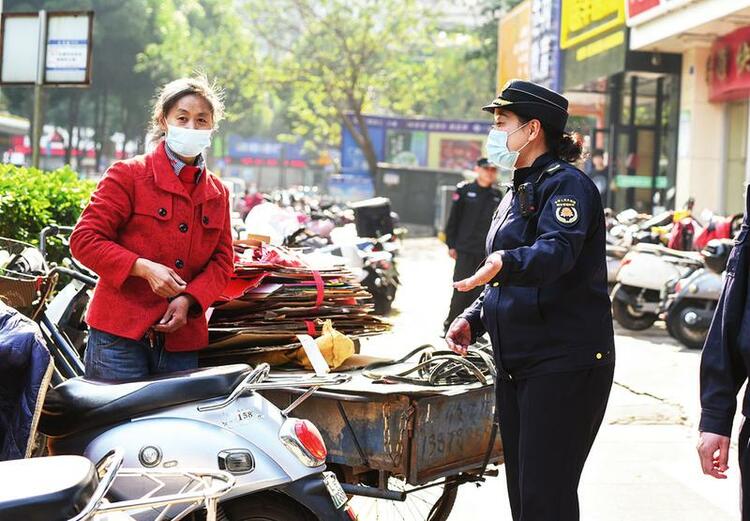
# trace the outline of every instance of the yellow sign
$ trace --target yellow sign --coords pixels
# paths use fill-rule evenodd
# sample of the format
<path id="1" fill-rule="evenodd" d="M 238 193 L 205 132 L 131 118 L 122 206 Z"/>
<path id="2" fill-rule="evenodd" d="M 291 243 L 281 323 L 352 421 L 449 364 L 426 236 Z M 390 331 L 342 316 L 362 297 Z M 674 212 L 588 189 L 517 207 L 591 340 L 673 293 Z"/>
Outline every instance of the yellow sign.
<path id="1" fill-rule="evenodd" d="M 499 25 L 498 43 L 498 90 L 510 79 L 521 79 L 528 80 L 530 72 L 529 68 L 531 39 L 531 0 L 525 0 L 501 18 Z"/>
<path id="2" fill-rule="evenodd" d="M 625 43 L 625 30 L 621 30 L 617 32 L 590 43 L 582 46 L 575 50 L 576 60 L 580 62 L 611 49 L 616 47 Z"/>
<path id="3" fill-rule="evenodd" d="M 561 24 L 560 47 L 564 49 L 586 42 L 608 31 L 625 25 L 625 0 L 562 0 L 562 13 Z"/>

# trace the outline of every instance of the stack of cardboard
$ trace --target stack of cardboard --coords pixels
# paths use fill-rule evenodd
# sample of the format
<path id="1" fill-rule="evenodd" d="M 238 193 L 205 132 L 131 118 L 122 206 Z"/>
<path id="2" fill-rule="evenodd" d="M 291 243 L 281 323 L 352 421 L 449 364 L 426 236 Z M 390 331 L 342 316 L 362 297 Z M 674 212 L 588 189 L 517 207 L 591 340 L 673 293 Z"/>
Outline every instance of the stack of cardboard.
<path id="1" fill-rule="evenodd" d="M 304 256 L 289 250 L 251 241 L 235 243 L 235 266 L 234 275 L 219 301 L 215 303 L 209 322 L 210 344 L 203 356 L 212 359 L 235 360 L 264 351 L 295 349 L 300 346 L 297 334 L 308 334 L 314 337 L 320 335 L 324 320 L 331 320 L 336 330 L 353 338 L 385 332 L 391 324 L 372 314 L 371 297 L 350 271 L 332 257 Z"/>

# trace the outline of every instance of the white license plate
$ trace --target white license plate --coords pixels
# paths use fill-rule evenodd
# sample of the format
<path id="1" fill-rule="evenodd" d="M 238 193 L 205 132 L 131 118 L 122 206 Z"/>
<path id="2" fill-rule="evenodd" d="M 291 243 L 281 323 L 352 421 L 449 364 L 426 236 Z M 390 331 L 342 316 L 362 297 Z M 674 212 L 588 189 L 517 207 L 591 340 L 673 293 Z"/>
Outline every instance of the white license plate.
<path id="1" fill-rule="evenodd" d="M 333 472 L 323 472 L 324 479 L 324 483 L 333 501 L 335 508 L 339 509 L 347 503 L 348 499 L 337 478 Z"/>

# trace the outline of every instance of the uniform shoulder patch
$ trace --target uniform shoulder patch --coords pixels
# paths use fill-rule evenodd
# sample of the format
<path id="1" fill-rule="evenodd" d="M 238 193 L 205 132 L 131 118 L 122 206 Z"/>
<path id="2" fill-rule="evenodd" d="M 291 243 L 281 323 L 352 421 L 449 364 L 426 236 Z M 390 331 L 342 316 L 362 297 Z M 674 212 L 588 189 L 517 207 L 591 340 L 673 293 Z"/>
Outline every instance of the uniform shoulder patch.
<path id="1" fill-rule="evenodd" d="M 555 219 L 563 226 L 574 226 L 579 220 L 579 211 L 577 199 L 571 196 L 563 196 L 561 197 L 556 197 L 553 201 L 555 215 Z"/>

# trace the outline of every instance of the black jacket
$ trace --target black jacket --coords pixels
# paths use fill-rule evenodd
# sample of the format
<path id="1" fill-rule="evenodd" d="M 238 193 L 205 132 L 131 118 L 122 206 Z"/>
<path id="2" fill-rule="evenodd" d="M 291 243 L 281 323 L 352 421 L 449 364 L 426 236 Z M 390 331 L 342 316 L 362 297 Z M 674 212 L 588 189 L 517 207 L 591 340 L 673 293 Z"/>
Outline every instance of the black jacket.
<path id="1" fill-rule="evenodd" d="M 492 187 L 484 188 L 479 186 L 475 181 L 470 183 L 460 183 L 455 191 L 449 218 L 445 229 L 446 243 L 449 248 L 465 253 L 483 255 L 486 236 L 488 232 L 494 211 L 500 202 L 502 195 L 499 189 Z"/>
<path id="2" fill-rule="evenodd" d="M 595 185 L 587 176 L 571 165 L 544 153 L 531 167 L 515 170 L 512 190 L 505 196 L 494 217 L 486 242 L 486 253 L 501 251 L 503 266 L 498 276 L 486 286 L 484 292 L 462 316 L 470 322 L 474 336 L 487 331 L 493 343 L 500 376 L 520 378 L 555 372 L 580 369 L 614 362 L 614 338 L 607 282 L 604 215 L 600 196 Z M 521 190 L 529 191 L 529 184 L 533 185 L 534 197 L 525 216 L 521 204 Z"/>
<path id="3" fill-rule="evenodd" d="M 700 431 L 730 436 L 737 402 L 737 394 L 747 378 L 750 370 L 750 308 L 748 304 L 748 291 L 750 263 L 750 243 L 748 236 L 750 209 L 750 192 L 747 196 L 744 222 L 728 261 L 724 285 L 702 354 L 700 370 L 700 393 L 702 410 L 699 426 Z M 750 417 L 750 392 L 746 391 L 743 403 L 742 412 L 745 417 Z"/>

